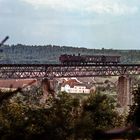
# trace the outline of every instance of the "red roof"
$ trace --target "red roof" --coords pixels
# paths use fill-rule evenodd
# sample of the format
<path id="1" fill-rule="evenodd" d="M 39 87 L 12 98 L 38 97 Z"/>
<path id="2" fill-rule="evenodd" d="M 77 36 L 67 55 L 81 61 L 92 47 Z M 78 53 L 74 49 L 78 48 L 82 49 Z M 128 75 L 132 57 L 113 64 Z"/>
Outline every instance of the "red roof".
<path id="1" fill-rule="evenodd" d="M 65 82 L 61 85 L 64 86 L 67 84 L 71 87 L 74 87 L 75 84 L 79 84 L 79 81 L 78 83 L 76 79 L 71 79 L 67 81 L 63 81 Z"/>
<path id="2" fill-rule="evenodd" d="M 37 80 L 35 79 L 21 79 L 23 80 L 19 79 L 15 80 L 16 79 L 12 79 L 8 80 L 0 80 L 0 88 L 21 88 L 25 86 L 26 85 L 37 85 Z"/>
<path id="3" fill-rule="evenodd" d="M 89 89 L 91 88 L 91 85 L 84 84 L 79 82 L 75 79 L 71 79 L 67 81 L 64 81 L 64 83 L 62 85 L 63 88 L 67 83 L 72 89 L 74 86 L 79 86 L 83 87 L 84 86 Z"/>

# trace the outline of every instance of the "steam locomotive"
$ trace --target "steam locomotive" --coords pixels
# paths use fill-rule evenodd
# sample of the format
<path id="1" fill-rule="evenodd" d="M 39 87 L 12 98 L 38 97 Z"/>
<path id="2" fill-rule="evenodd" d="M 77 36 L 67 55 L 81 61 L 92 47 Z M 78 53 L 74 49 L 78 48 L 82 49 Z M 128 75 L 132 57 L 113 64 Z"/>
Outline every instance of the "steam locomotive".
<path id="1" fill-rule="evenodd" d="M 87 64 L 116 64 L 120 63 L 120 56 L 118 55 L 79 55 L 81 54 L 75 55 L 64 54 L 60 56 L 59 59 L 59 60 L 61 64 L 71 65 L 84 64 L 82 65 Z"/>

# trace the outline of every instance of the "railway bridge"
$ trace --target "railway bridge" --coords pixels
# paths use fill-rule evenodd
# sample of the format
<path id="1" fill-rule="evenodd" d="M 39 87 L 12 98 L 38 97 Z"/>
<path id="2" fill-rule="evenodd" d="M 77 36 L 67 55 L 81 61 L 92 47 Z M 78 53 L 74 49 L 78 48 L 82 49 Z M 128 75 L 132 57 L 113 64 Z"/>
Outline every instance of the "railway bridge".
<path id="1" fill-rule="evenodd" d="M 131 98 L 130 97 L 130 89 L 131 81 L 129 77 L 131 75 L 140 75 L 140 64 L 97 64 L 77 65 L 72 65 L 52 64 L 0 64 L 0 79 L 26 79 L 31 78 L 42 79 L 46 77 L 47 78 L 51 78 L 70 77 L 86 77 L 105 76 L 118 76 L 118 101 L 121 106 L 127 106 L 130 102 Z"/>

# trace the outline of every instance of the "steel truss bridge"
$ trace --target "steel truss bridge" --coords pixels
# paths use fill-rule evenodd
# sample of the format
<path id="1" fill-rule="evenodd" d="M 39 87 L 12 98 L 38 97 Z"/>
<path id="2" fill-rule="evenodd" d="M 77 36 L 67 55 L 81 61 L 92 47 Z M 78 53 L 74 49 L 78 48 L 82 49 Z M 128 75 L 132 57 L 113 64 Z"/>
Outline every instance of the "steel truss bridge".
<path id="1" fill-rule="evenodd" d="M 111 76 L 130 75 L 140 75 L 140 64 L 119 64 L 115 65 L 111 64 L 105 65 L 101 64 L 95 65 L 97 64 L 87 65 L 70 65 L 52 64 L 0 64 L 0 79 L 21 79 L 34 78 L 38 78 L 38 79 L 46 77 L 51 78 L 58 77 L 82 77 L 101 76 Z"/>

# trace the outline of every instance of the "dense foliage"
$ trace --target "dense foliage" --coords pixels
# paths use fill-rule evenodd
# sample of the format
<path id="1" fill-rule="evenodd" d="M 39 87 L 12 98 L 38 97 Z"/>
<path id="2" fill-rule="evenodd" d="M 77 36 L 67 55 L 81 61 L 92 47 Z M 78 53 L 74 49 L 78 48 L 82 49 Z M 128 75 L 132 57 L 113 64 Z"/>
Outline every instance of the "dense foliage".
<path id="1" fill-rule="evenodd" d="M 133 103 L 130 107 L 130 111 L 128 116 L 127 119 L 127 123 L 129 123 L 138 127 L 140 127 L 140 118 L 139 120 L 140 116 L 140 86 L 134 90 L 133 93 Z"/>
<path id="2" fill-rule="evenodd" d="M 12 98 L 4 100 L 1 104 L 0 111 L 0 138 L 5 140 L 9 139 L 11 140 L 22 139 L 26 140 L 31 139 L 35 140 L 35 139 L 39 140 L 43 139 L 44 140 L 52 140 L 56 139 L 63 140 L 90 140 L 94 138 L 94 134 L 96 130 L 103 129 L 101 130 L 108 129 L 115 127 L 121 124 L 117 122 L 122 120 L 115 110 L 113 101 L 108 96 L 100 94 L 92 94 L 85 100 L 81 101 L 77 98 L 74 98 L 70 95 L 66 93 L 61 93 L 55 98 L 49 97 L 44 104 L 41 101 L 42 97 L 42 93 L 40 89 L 35 88 L 31 91 L 28 91 L 20 93 L 20 92 L 13 96 Z"/>

